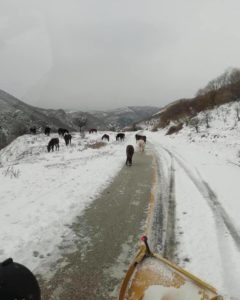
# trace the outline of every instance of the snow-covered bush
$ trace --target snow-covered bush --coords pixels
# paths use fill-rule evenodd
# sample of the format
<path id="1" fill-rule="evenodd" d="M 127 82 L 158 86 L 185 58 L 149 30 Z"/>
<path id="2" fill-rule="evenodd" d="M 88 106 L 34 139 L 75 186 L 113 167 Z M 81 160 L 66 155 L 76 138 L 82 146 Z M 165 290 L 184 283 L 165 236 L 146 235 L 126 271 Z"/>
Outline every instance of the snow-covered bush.
<path id="1" fill-rule="evenodd" d="M 8 177 L 12 178 L 18 178 L 20 175 L 20 171 L 19 169 L 15 169 L 13 166 L 9 166 L 7 169 L 2 172 L 2 174 L 6 177 L 10 176 Z"/>

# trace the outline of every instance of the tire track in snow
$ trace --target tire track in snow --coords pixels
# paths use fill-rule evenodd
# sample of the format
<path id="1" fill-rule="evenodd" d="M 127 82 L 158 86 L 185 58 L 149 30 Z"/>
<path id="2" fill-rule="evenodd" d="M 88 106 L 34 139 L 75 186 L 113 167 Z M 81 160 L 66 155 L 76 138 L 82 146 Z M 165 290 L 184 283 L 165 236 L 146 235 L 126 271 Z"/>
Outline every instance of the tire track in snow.
<path id="1" fill-rule="evenodd" d="M 164 167 L 166 163 L 161 156 L 158 155 L 158 177 L 157 179 L 159 187 L 156 197 L 156 201 L 154 209 L 152 221 L 151 240 L 151 246 L 155 252 L 161 253 L 165 257 L 169 259 L 173 260 L 175 256 L 176 247 L 175 230 L 175 175 L 174 160 L 173 155 L 167 152 L 170 157 L 170 164 L 165 171 Z M 166 153 L 164 149 L 162 150 Z"/>
<path id="2" fill-rule="evenodd" d="M 235 227 L 226 211 L 218 200 L 218 199 L 215 193 L 212 189 L 207 182 L 204 181 L 199 172 L 195 167 L 196 177 L 193 172 L 186 165 L 176 154 L 173 154 L 176 160 L 179 165 L 185 172 L 197 188 L 203 197 L 203 198 L 207 200 L 208 203 L 217 222 L 217 223 L 221 222 L 224 223 L 235 244 L 239 251 L 240 251 L 240 235 L 238 231 Z M 169 153 L 171 153 L 168 149 L 164 149 Z"/>
<path id="3" fill-rule="evenodd" d="M 235 244 L 239 251 L 240 251 L 240 235 L 236 228 L 235 227 L 226 211 L 219 202 L 216 195 L 209 185 L 204 181 L 202 181 L 206 188 L 208 192 L 209 198 L 211 200 L 210 205 L 212 206 L 212 210 L 215 211 L 215 209 L 218 213 L 218 218 L 219 216 L 223 219 L 222 220 L 227 228 Z"/>
<path id="4" fill-rule="evenodd" d="M 204 181 L 199 172 L 195 167 L 193 171 L 183 160 L 183 158 L 180 158 L 178 154 L 172 153 L 169 149 L 164 148 L 169 154 L 171 153 L 180 167 L 184 170 L 188 177 L 194 184 L 204 199 L 206 199 L 215 220 L 218 245 L 219 252 L 221 256 L 223 275 L 223 277 L 225 284 L 228 288 L 228 290 L 237 295 L 238 293 L 237 289 L 238 285 L 237 281 L 233 278 L 231 265 L 234 265 L 234 260 L 229 254 L 229 245 L 224 237 L 227 230 L 237 249 L 240 250 L 240 237 L 239 233 L 232 222 L 229 216 L 218 200 L 216 195 L 208 183 Z M 196 176 L 194 173 L 195 170 Z"/>
<path id="5" fill-rule="evenodd" d="M 176 243 L 175 236 L 175 218 L 176 220 L 175 208 L 176 204 L 175 203 L 175 178 L 174 173 L 175 169 L 174 168 L 174 160 L 172 154 L 171 156 L 171 162 L 169 182 L 168 206 L 167 226 L 166 231 L 166 238 L 164 246 L 164 257 L 168 257 L 168 258 L 173 260 L 175 252 Z"/>

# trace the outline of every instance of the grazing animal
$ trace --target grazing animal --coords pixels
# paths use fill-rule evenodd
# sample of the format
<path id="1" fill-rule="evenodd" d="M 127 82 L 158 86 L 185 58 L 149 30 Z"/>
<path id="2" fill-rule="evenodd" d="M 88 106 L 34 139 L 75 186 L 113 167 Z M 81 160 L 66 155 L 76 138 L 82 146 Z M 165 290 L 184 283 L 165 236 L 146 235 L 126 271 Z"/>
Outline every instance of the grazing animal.
<path id="1" fill-rule="evenodd" d="M 45 132 L 45 135 L 49 136 L 51 131 L 51 128 L 47 126 L 45 129 L 44 134 Z"/>
<path id="2" fill-rule="evenodd" d="M 65 133 L 69 133 L 69 131 L 68 130 L 63 128 L 59 128 L 58 131 L 59 136 L 62 136 L 63 137 Z"/>
<path id="3" fill-rule="evenodd" d="M 139 141 L 138 139 L 138 145 L 140 152 L 144 152 L 145 147 L 145 143 L 144 140 L 140 139 Z"/>
<path id="4" fill-rule="evenodd" d="M 97 129 L 92 128 L 92 129 L 89 130 L 89 134 L 93 133 L 97 133 Z"/>
<path id="5" fill-rule="evenodd" d="M 48 152 L 53 151 L 54 151 L 54 147 L 55 145 L 55 150 L 59 150 L 59 139 L 57 138 L 52 138 L 49 142 L 47 148 Z"/>
<path id="6" fill-rule="evenodd" d="M 116 136 L 116 141 L 124 141 L 125 135 L 124 133 L 118 133 Z"/>
<path id="7" fill-rule="evenodd" d="M 128 145 L 126 148 L 126 156 L 127 154 L 126 165 L 127 165 L 131 166 L 132 164 L 132 159 L 134 152 L 134 147 L 132 145 Z"/>
<path id="8" fill-rule="evenodd" d="M 35 126 L 30 128 L 30 133 L 35 134 L 36 134 L 37 130 Z"/>
<path id="9" fill-rule="evenodd" d="M 64 138 L 66 146 L 71 145 L 71 141 L 72 137 L 71 134 L 67 133 L 65 133 L 64 136 Z"/>
<path id="10" fill-rule="evenodd" d="M 110 138 L 109 135 L 105 134 L 104 134 L 101 139 L 104 140 L 104 139 L 108 141 L 108 143 Z"/>
<path id="11" fill-rule="evenodd" d="M 135 135 L 136 141 L 137 142 L 139 140 L 143 140 L 146 144 L 146 136 L 137 134 Z"/>

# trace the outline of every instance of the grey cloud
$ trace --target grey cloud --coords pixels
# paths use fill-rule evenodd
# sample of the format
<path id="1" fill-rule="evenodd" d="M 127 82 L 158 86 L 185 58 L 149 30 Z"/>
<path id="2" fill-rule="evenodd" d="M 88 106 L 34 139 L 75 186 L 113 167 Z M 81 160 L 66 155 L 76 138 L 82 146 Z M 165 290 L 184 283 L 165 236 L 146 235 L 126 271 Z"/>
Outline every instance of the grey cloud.
<path id="1" fill-rule="evenodd" d="M 201 0 L 168 0 L 121 0 L 87 0 L 23 0 L 19 1 L 9 0 L 2 0 L 2 8 L 0 12 L 0 61 L 2 69 L 0 73 L 0 87 L 31 103 L 41 106 L 87 109 L 114 107 L 121 105 L 151 104 L 160 106 L 178 98 L 190 97 L 209 80 L 218 75 L 230 66 L 238 67 L 240 39 L 239 29 L 240 21 L 237 15 L 240 8 L 239 0 Z"/>

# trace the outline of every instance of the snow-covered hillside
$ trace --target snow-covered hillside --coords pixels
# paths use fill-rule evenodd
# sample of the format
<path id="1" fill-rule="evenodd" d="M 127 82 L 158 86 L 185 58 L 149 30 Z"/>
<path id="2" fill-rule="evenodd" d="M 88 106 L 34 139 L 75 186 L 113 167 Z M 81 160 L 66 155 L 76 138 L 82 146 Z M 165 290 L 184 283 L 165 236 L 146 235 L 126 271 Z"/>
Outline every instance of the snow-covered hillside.
<path id="1" fill-rule="evenodd" d="M 240 205 L 239 199 L 240 191 L 239 183 L 240 173 L 240 122 L 237 122 L 236 111 L 236 103 L 229 103 L 210 112 L 209 119 L 209 129 L 206 124 L 206 114 L 202 113 L 198 115 L 199 121 L 198 134 L 195 127 L 186 126 L 177 134 L 166 136 L 167 129 L 154 133 L 148 133 L 148 138 L 155 148 L 159 161 L 163 166 L 161 176 L 165 178 L 174 178 L 174 189 L 176 208 L 176 226 L 177 256 L 180 264 L 195 274 L 209 282 L 224 293 L 234 297 L 230 299 L 239 299 L 240 291 L 238 282 L 240 275 L 240 221 L 239 217 Z"/>
<path id="2" fill-rule="evenodd" d="M 217 157 L 218 156 L 227 160 L 231 163 L 240 165 L 240 120 L 238 121 L 237 115 L 237 111 L 240 107 L 240 104 L 237 102 L 230 102 L 230 103 L 220 106 L 216 109 L 204 112 L 198 114 L 197 118 L 198 126 L 198 134 L 196 130 L 195 124 L 191 125 L 191 121 L 188 126 L 185 125 L 183 129 L 177 134 L 168 137 L 173 140 L 180 137 L 188 143 L 193 144 L 202 148 L 209 148 L 208 151 Z M 208 128 L 206 120 L 209 119 L 208 123 L 209 127 Z"/>
<path id="3" fill-rule="evenodd" d="M 63 139 L 60 139 L 60 151 L 48 153 L 46 147 L 50 138 L 40 134 L 36 136 L 25 135 L 18 138 L 0 152 L 0 196 L 1 213 L 0 220 L 0 261 L 10 257 L 36 271 L 36 267 L 42 266 L 51 260 L 57 260 L 57 245 L 68 242 L 64 237 L 69 236 L 70 228 L 75 216 L 80 215 L 82 210 L 109 184 L 114 176 L 125 162 L 125 146 L 132 134 L 129 134 L 124 143 L 116 142 L 114 133 L 110 133 L 110 143 L 102 143 L 101 139 L 102 133 L 87 135 L 85 139 L 81 139 L 78 132 L 73 137 L 71 147 L 66 147 Z M 50 257 L 54 252 L 54 257 Z"/>

